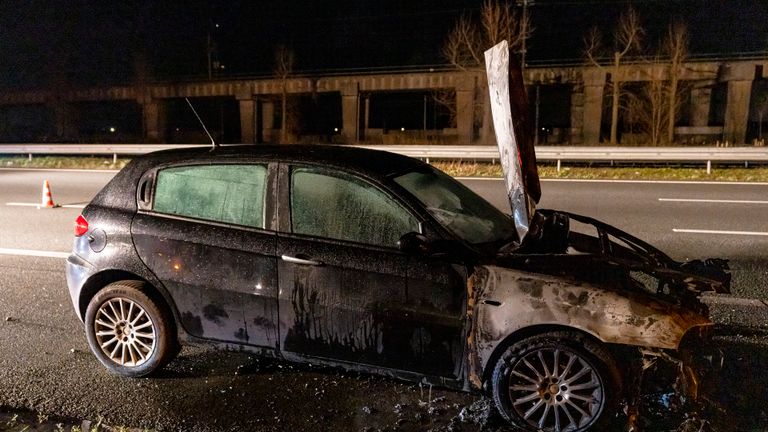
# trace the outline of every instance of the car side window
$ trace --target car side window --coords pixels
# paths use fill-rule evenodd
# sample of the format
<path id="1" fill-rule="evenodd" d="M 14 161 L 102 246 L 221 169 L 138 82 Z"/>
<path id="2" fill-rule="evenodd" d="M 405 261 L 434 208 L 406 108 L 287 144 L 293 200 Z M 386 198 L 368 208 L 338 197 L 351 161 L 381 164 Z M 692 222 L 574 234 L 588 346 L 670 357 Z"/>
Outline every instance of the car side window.
<path id="1" fill-rule="evenodd" d="M 293 168 L 291 175 L 291 225 L 294 233 L 389 247 L 396 247 L 398 241 L 403 234 L 419 230 L 419 224 L 414 216 L 385 193 L 365 181 L 346 174 L 318 168 Z"/>
<path id="2" fill-rule="evenodd" d="M 166 168 L 157 173 L 153 210 L 157 212 L 219 222 L 236 224 L 264 229 L 264 202 L 266 185 L 267 167 L 263 165 L 244 165 L 228 164 L 226 165 L 200 165 Z"/>

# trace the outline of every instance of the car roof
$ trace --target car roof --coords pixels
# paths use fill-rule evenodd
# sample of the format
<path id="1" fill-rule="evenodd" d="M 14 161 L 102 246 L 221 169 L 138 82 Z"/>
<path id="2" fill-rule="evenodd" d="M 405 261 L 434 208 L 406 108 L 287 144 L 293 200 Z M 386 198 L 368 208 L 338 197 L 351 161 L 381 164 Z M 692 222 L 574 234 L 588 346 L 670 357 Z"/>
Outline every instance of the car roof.
<path id="1" fill-rule="evenodd" d="M 229 145 L 219 146 L 215 149 L 208 147 L 194 147 L 179 149 L 165 150 L 151 153 L 138 157 L 151 165 L 187 161 L 211 162 L 241 159 L 273 160 L 277 161 L 307 163 L 337 167 L 363 172 L 375 177 L 385 177 L 392 174 L 417 168 L 425 164 L 419 160 L 395 153 L 356 147 L 337 145 L 301 144 L 279 145 L 257 145 Z"/>

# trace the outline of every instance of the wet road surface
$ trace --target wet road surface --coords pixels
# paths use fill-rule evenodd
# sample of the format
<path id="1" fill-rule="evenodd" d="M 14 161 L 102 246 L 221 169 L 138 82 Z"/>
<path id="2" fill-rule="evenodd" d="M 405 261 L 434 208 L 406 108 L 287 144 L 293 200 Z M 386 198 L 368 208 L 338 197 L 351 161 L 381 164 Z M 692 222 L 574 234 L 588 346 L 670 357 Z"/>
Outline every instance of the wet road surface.
<path id="1" fill-rule="evenodd" d="M 145 379 L 124 379 L 109 375 L 88 350 L 80 323 L 71 311 L 60 260 L 48 258 L 1 257 L 0 268 L 7 276 L 0 281 L 0 310 L 4 313 L 0 325 L 0 407 L 26 409 L 72 419 L 103 419 L 106 424 L 166 430 L 337 430 L 352 431 L 385 429 L 397 426 L 399 430 L 478 430 L 478 423 L 460 421 L 460 413 L 478 400 L 478 396 L 432 388 L 431 397 L 428 388 L 383 378 L 324 368 L 299 367 L 286 363 L 258 359 L 244 353 L 215 351 L 204 346 L 190 346 L 157 377 Z M 708 417 L 724 431 L 763 430 L 768 426 L 768 373 L 768 333 L 759 321 L 768 318 L 763 307 L 753 312 L 761 317 L 752 323 L 744 321 L 744 305 L 715 307 L 714 315 L 720 324 L 716 343 L 726 354 L 724 366 L 711 384 L 722 411 Z M 654 420 L 656 427 L 666 426 L 674 417 L 670 414 Z M 491 418 L 490 430 L 500 423 Z"/>

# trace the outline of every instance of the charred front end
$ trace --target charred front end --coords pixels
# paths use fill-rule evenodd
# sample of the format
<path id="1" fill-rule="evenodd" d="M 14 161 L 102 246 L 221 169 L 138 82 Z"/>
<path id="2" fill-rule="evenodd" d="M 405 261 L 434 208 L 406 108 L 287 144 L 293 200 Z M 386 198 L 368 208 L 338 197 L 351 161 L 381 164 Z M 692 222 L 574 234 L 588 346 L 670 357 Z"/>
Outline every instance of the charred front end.
<path id="1" fill-rule="evenodd" d="M 624 382 L 641 382 L 650 365 L 666 365 L 678 374 L 671 386 L 683 393 L 682 400 L 691 402 L 697 400 L 705 363 L 711 363 L 713 353 L 708 351 L 708 339 L 712 326 L 707 307 L 698 296 L 703 292 L 729 293 L 730 276 L 726 260 L 714 259 L 678 262 L 652 246 L 619 229 L 591 218 L 558 211 L 537 210 L 525 241 L 517 247 L 510 245 L 500 249 L 493 265 L 477 266 L 469 282 L 469 301 L 472 326 L 470 341 L 470 381 L 477 386 L 496 381 L 492 377 L 500 361 L 509 356 L 509 347 L 534 335 L 568 333 L 572 337 L 583 338 L 583 345 L 592 342 L 609 348 Z M 641 398 L 630 393 L 643 387 L 631 385 L 626 388 L 625 399 L 630 405 L 628 412 L 635 412 L 634 403 Z M 554 367 L 562 367 L 563 362 L 553 357 Z"/>

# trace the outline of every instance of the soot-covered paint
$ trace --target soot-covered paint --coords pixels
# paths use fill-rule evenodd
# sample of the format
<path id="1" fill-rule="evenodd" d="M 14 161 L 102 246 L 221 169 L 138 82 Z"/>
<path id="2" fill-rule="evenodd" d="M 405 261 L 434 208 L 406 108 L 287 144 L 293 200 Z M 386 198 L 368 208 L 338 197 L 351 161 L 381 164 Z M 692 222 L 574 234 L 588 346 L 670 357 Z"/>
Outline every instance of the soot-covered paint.
<path id="1" fill-rule="evenodd" d="M 476 268 L 468 283 L 472 306 L 471 310 L 472 326 L 468 340 L 469 349 L 470 379 L 476 386 L 486 369 L 493 366 L 488 363 L 495 351 L 509 335 L 531 326 L 552 325 L 577 329 L 591 335 L 604 342 L 652 348 L 677 349 L 682 338 L 691 328 L 713 325 L 709 319 L 690 310 L 656 300 L 648 296 L 630 292 L 620 292 L 586 284 L 575 286 L 567 280 L 545 275 L 533 278 L 527 272 L 488 265 Z"/>
<path id="2" fill-rule="evenodd" d="M 418 372 L 444 377 L 458 377 L 463 354 L 463 315 L 464 277 L 453 278 L 446 274 L 434 279 L 414 270 L 422 268 L 409 262 L 413 259 L 397 251 L 372 253 L 354 245 L 328 243 L 310 245 L 297 238 L 280 240 L 281 253 L 307 256 L 322 262 L 321 266 L 303 265 L 282 261 L 279 266 L 280 284 L 280 322 L 281 346 L 285 352 Z"/>
<path id="3" fill-rule="evenodd" d="M 274 347 L 277 340 L 276 327 L 277 318 L 276 303 L 277 282 L 274 234 L 255 231 L 244 231 L 201 222 L 150 214 L 138 214 L 133 223 L 134 242 L 139 255 L 171 294 L 182 317 L 182 325 L 188 334 L 195 337 L 251 344 L 266 347 Z M 274 322 L 272 327 L 262 327 L 259 332 L 250 331 L 248 323 L 255 320 Z"/>

